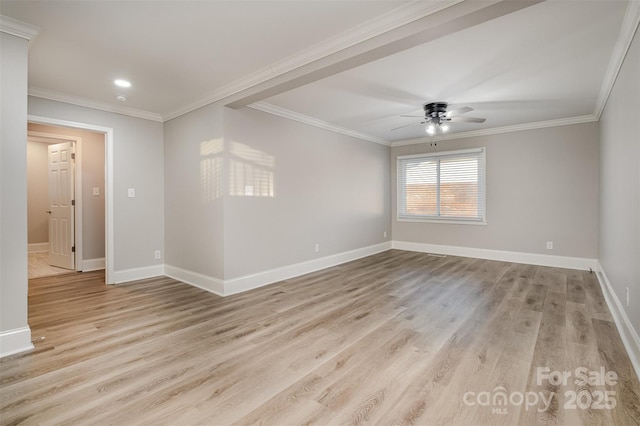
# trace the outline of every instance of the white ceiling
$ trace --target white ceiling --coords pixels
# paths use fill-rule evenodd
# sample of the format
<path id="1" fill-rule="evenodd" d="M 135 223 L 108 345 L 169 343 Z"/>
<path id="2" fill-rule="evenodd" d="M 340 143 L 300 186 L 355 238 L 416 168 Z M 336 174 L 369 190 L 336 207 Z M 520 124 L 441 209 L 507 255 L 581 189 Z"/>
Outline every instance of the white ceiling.
<path id="1" fill-rule="evenodd" d="M 35 95 L 164 121 L 214 100 L 229 99 L 252 89 L 259 108 L 381 142 L 425 137 L 423 126 L 410 126 L 394 131 L 389 129 L 414 122 L 399 115 L 417 112 L 425 102 L 442 101 L 476 109 L 467 115 L 488 118 L 484 124 L 454 123 L 451 132 L 492 129 L 553 120 L 595 120 L 610 81 L 638 22 L 638 6 L 622 0 L 548 0 L 478 24 L 450 25 L 444 33 L 416 42 L 414 36 L 448 13 L 463 17 L 470 3 L 458 0 L 426 1 L 271 1 L 16 1 L 0 0 L 0 14 L 41 28 L 36 38 L 31 41 L 29 55 L 29 91 Z M 120 90 L 112 84 L 115 78 L 127 78 L 134 86 Z M 290 82 L 260 93 L 261 85 L 277 80 Z M 116 93 L 127 95 L 126 105 L 115 99 Z M 325 60 L 334 65 L 316 73 Z M 475 2 L 475 9 L 497 2 Z"/>

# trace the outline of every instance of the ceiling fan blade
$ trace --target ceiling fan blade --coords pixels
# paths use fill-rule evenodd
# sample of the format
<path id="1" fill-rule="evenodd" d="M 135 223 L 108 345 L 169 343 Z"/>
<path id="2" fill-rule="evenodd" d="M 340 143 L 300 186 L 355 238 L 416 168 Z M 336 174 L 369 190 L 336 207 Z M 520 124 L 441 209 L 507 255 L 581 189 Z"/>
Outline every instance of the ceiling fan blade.
<path id="1" fill-rule="evenodd" d="M 424 118 L 424 114 L 422 115 L 400 115 L 400 117 L 413 117 Z"/>
<path id="2" fill-rule="evenodd" d="M 464 107 L 463 107 L 452 109 L 447 111 L 446 114 L 448 117 L 450 116 L 462 114 L 472 111 L 473 111 L 473 108 L 466 106 Z"/>
<path id="3" fill-rule="evenodd" d="M 405 125 L 390 129 L 392 131 L 407 127 L 412 126 L 423 124 L 425 123 L 424 120 L 423 122 L 417 123 L 412 123 Z"/>
<path id="4" fill-rule="evenodd" d="M 445 119 L 445 121 L 456 122 L 460 122 L 479 123 L 484 123 L 486 120 L 486 118 L 466 117 L 465 117 L 456 116 Z"/>

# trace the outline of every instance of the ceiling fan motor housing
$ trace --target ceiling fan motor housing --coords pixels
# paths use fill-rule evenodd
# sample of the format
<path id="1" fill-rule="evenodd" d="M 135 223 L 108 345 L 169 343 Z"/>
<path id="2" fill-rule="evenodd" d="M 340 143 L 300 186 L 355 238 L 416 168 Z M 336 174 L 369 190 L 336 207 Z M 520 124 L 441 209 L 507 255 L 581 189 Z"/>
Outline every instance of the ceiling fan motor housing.
<path id="1" fill-rule="evenodd" d="M 424 104 L 425 118 L 433 120 L 430 121 L 434 121 L 433 119 L 439 119 L 445 116 L 447 110 L 448 104 L 444 102 L 436 102 L 432 103 Z M 435 120 L 435 121 L 440 122 L 442 120 Z"/>

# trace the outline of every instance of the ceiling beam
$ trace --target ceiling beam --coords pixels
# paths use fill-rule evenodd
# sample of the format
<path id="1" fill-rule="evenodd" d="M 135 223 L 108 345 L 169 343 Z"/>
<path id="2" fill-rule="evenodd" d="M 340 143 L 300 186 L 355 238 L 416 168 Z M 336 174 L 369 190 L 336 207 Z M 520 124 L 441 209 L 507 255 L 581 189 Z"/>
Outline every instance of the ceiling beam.
<path id="1" fill-rule="evenodd" d="M 287 72 L 277 75 L 234 94 L 225 101 L 225 105 L 232 108 L 240 108 L 276 95 L 311 83 L 330 76 L 391 55 L 494 19 L 542 2 L 543 0 L 490 0 L 488 1 L 465 1 L 416 20 L 407 24 L 359 43 Z"/>

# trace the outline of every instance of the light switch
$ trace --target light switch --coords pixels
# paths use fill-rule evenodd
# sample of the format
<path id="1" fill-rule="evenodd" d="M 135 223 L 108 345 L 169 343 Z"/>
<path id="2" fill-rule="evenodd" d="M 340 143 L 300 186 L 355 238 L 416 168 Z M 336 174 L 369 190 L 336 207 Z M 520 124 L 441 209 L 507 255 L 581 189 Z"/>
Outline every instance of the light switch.
<path id="1" fill-rule="evenodd" d="M 94 196 L 98 196 L 100 195 L 100 191 L 99 187 L 94 187 L 93 190 L 93 194 Z"/>
<path id="2" fill-rule="evenodd" d="M 128 188 L 128 197 L 131 198 L 136 197 L 135 188 Z"/>

